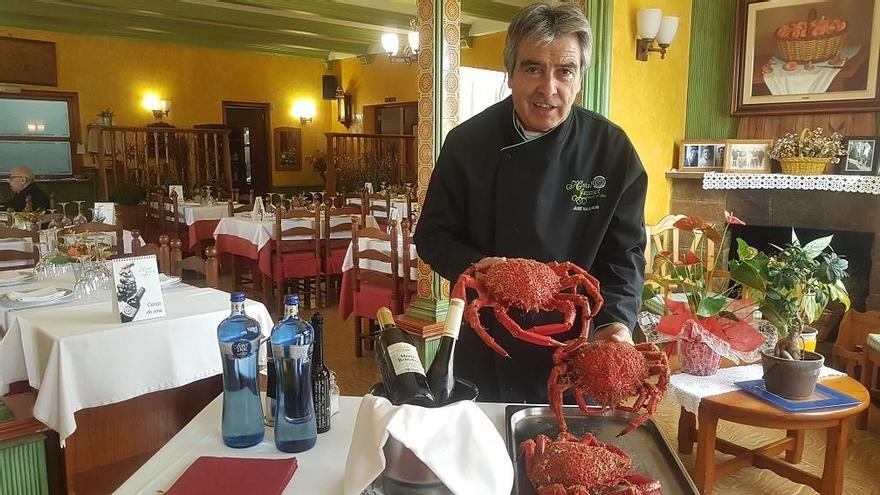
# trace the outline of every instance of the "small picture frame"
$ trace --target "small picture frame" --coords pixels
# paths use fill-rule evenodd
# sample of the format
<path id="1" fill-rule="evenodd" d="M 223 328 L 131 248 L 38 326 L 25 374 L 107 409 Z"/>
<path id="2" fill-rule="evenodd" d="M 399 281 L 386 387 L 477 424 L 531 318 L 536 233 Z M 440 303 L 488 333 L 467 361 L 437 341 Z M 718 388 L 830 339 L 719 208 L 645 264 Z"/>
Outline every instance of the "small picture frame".
<path id="1" fill-rule="evenodd" d="M 880 150 L 877 149 L 880 144 L 880 136 L 852 136 L 845 138 L 843 144 L 846 154 L 838 163 L 839 173 L 847 175 L 880 175 Z"/>
<path id="2" fill-rule="evenodd" d="M 719 140 L 684 140 L 680 142 L 679 157 L 677 171 L 689 173 L 694 172 L 721 171 L 723 167 L 723 159 L 725 152 L 726 142 Z"/>
<path id="3" fill-rule="evenodd" d="M 724 158 L 723 173 L 771 173 L 769 150 L 772 140 L 747 140 L 733 139 L 725 141 L 727 142 Z"/>

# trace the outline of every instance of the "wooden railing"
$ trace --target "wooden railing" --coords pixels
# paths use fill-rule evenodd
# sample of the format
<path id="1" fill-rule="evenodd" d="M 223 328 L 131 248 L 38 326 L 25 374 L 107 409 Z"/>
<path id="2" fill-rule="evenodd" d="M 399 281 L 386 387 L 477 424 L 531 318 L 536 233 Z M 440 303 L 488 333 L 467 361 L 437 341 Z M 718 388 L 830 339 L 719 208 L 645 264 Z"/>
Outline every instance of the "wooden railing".
<path id="1" fill-rule="evenodd" d="M 104 201 L 108 200 L 111 189 L 121 182 L 140 185 L 145 187 L 155 185 L 181 184 L 187 192 L 196 186 L 210 185 L 228 192 L 232 191 L 232 179 L 228 129 L 181 129 L 170 127 L 122 127 L 91 124 L 88 128 L 90 142 L 97 144 L 89 151 L 95 154 L 98 179 L 98 196 Z"/>
<path id="2" fill-rule="evenodd" d="M 330 192 L 337 192 L 337 187 L 352 190 L 352 186 L 363 187 L 363 182 L 376 181 L 384 181 L 390 183 L 416 182 L 416 163 L 415 136 L 409 135 L 326 133 L 327 153 L 329 160 L 326 175 L 326 189 Z"/>

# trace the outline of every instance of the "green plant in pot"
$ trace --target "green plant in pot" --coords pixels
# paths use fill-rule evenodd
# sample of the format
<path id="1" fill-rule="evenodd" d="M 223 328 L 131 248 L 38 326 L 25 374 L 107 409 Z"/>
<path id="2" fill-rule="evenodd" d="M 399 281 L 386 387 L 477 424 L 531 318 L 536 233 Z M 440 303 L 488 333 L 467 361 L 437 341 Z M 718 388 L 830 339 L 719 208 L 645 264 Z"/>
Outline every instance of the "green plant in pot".
<path id="1" fill-rule="evenodd" d="M 737 239 L 739 260 L 729 262 L 731 278 L 743 285 L 746 297 L 753 300 L 765 319 L 772 323 L 781 337 L 773 353 L 763 353 L 764 377 L 768 391 L 790 398 L 803 398 L 812 394 L 825 358 L 814 352 L 801 350 L 800 345 L 805 325 L 816 321 L 831 300 L 839 301 L 848 309 L 851 301 L 842 280 L 847 276 L 848 262 L 829 249 L 832 236 L 823 237 L 802 245 L 793 230 L 791 243 L 783 247 L 774 246 L 777 252 L 769 256 L 746 243 L 741 239 Z"/>

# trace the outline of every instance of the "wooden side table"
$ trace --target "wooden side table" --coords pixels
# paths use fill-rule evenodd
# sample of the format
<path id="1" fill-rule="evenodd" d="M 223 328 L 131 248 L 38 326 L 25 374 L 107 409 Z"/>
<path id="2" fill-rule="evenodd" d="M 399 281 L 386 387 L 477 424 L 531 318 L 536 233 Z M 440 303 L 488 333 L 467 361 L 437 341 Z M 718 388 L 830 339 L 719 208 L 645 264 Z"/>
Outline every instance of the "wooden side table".
<path id="1" fill-rule="evenodd" d="M 857 381 L 847 376 L 824 379 L 821 383 L 858 399 L 859 405 L 850 407 L 794 413 L 785 411 L 763 401 L 744 391 L 737 391 L 702 399 L 698 410 L 699 430 L 696 416 L 682 408 L 679 422 L 678 445 L 680 453 L 690 454 L 696 441 L 697 451 L 694 473 L 695 484 L 703 495 L 710 494 L 717 479 L 751 466 L 772 471 L 795 482 L 810 486 L 823 495 L 838 495 L 842 493 L 844 478 L 843 474 L 849 431 L 849 419 L 868 408 L 869 392 Z M 748 449 L 728 441 L 716 438 L 716 428 L 719 419 L 757 427 L 787 430 L 785 438 L 754 449 Z M 826 429 L 826 449 L 824 469 L 821 478 L 793 466 L 801 461 L 804 445 L 805 432 L 809 429 Z M 715 449 L 736 457 L 715 464 Z M 785 461 L 775 457 L 785 451 Z"/>

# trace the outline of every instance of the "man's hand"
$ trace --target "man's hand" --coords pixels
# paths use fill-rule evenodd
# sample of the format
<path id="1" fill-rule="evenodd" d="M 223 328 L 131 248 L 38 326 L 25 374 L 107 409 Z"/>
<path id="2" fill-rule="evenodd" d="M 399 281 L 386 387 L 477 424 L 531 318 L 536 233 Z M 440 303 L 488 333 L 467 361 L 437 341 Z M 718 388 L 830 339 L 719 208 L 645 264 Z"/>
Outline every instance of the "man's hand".
<path id="1" fill-rule="evenodd" d="M 598 329 L 594 334 L 594 341 L 626 342 L 633 345 L 632 335 L 628 327 L 622 323 L 616 322 L 604 326 Z"/>

